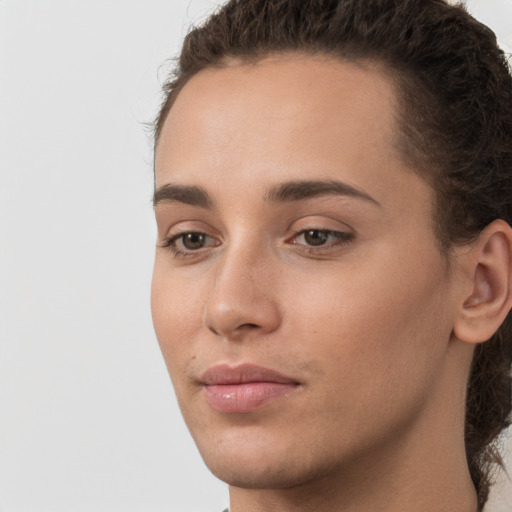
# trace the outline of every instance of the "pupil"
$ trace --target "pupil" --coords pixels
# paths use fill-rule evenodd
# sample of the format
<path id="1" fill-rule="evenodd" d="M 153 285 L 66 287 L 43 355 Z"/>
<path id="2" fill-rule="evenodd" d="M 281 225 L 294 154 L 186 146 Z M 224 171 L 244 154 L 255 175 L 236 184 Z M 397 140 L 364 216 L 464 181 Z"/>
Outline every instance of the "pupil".
<path id="1" fill-rule="evenodd" d="M 328 235 L 325 231 L 315 230 L 308 230 L 304 236 L 306 241 L 309 245 L 318 246 L 326 243 L 328 239 Z"/>
<path id="2" fill-rule="evenodd" d="M 196 249 L 202 248 L 204 244 L 205 238 L 204 234 L 198 233 L 187 233 L 183 238 L 183 243 L 184 247 L 191 250 Z"/>

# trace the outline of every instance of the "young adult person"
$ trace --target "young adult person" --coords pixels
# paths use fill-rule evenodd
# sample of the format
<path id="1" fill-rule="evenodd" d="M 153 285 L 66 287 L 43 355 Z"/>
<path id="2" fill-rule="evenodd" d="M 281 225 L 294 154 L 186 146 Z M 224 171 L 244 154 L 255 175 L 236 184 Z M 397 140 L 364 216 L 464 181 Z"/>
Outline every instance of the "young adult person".
<path id="1" fill-rule="evenodd" d="M 512 80 L 509 67 L 490 30 L 472 18 L 463 8 L 440 0 L 231 0 L 186 37 L 176 70 L 165 87 L 165 99 L 155 129 L 155 203 L 158 237 L 152 292 L 154 326 L 186 422 L 204 460 L 213 473 L 230 485 L 230 512 L 288 511 L 473 512 L 483 509 L 491 483 L 493 465 L 500 462 L 497 437 L 508 424 L 510 411 L 512 238 Z"/>

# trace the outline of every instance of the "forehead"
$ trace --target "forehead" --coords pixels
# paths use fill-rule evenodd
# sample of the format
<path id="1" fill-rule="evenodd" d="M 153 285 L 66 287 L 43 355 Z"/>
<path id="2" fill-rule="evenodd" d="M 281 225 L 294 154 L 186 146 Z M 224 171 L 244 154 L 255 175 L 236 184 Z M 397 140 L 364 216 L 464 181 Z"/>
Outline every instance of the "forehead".
<path id="1" fill-rule="evenodd" d="M 383 204 L 393 204 L 393 208 L 404 211 L 421 198 L 422 211 L 431 211 L 433 197 L 431 189 L 402 157 L 398 149 L 399 132 L 396 127 L 397 102 L 392 82 L 383 70 L 372 64 L 357 64 L 332 58 L 294 54 L 267 58 L 255 63 L 231 63 L 225 67 L 200 71 L 186 84 L 178 96 L 165 121 L 155 154 L 156 188 L 169 183 L 200 186 L 227 202 L 239 201 L 242 210 L 252 198 L 262 197 L 269 187 L 291 180 L 339 180 L 369 194 Z"/>
<path id="2" fill-rule="evenodd" d="M 207 156 L 211 161 L 229 145 L 232 160 L 238 156 L 245 160 L 253 150 L 263 159 L 263 152 L 270 158 L 274 149 L 288 150 L 299 157 L 298 146 L 305 152 L 313 146 L 326 146 L 333 144 L 350 152 L 364 154 L 386 151 L 388 158 L 397 159 L 395 147 L 395 94 L 389 79 L 374 66 L 364 66 L 331 58 L 295 55 L 264 58 L 256 63 L 233 63 L 221 69 L 206 69 L 193 76 L 179 94 L 164 124 L 156 152 L 157 181 L 158 171 L 172 168 L 176 171 L 184 164 L 183 159 Z M 181 150 L 187 146 L 188 156 Z"/>

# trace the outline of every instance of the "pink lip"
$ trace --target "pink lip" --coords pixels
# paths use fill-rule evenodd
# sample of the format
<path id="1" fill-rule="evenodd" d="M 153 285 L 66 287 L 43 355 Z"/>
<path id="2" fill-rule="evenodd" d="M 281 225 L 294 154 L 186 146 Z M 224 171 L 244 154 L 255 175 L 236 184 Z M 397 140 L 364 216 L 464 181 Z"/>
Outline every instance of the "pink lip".
<path id="1" fill-rule="evenodd" d="M 207 370 L 201 378 L 201 382 L 204 386 L 207 401 L 212 408 L 225 413 L 239 413 L 250 412 L 281 396 L 289 394 L 298 387 L 298 382 L 273 370 L 254 365 L 246 364 L 235 367 L 223 364 L 214 366 Z"/>

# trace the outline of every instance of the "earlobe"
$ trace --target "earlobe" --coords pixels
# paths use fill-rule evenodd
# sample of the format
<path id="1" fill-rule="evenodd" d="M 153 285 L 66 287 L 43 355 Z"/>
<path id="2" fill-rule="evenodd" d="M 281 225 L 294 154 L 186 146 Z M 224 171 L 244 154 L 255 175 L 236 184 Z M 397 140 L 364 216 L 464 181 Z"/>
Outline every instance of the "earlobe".
<path id="1" fill-rule="evenodd" d="M 488 340 L 498 329 L 512 307 L 512 228 L 502 220 L 496 220 L 484 229 L 470 251 L 464 255 L 465 275 L 470 276 L 471 286 L 465 289 L 471 289 L 471 293 L 462 298 L 454 326 L 454 336 L 460 340 L 470 343 L 479 343 Z"/>

